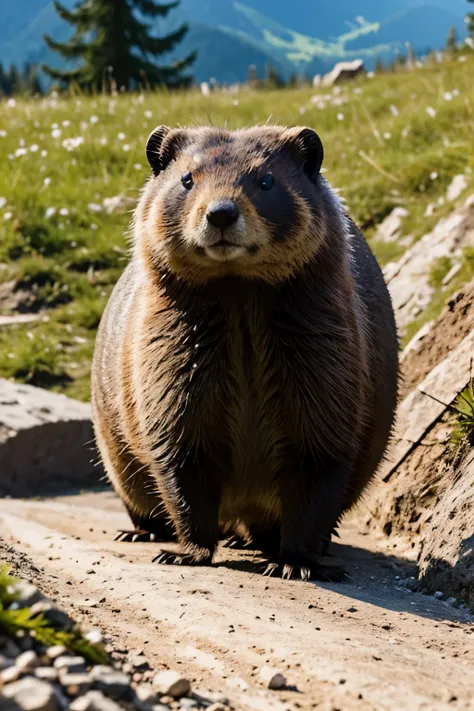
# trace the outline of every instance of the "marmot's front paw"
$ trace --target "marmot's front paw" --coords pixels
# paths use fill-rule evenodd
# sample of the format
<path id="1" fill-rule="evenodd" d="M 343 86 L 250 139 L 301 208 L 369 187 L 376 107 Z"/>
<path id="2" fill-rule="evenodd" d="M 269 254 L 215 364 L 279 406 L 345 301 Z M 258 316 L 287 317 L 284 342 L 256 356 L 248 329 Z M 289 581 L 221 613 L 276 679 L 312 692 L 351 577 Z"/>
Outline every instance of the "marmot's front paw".
<path id="1" fill-rule="evenodd" d="M 113 541 L 126 542 L 156 542 L 160 540 L 155 534 L 150 532 L 143 529 L 134 529 L 130 530 L 118 530 L 116 535 Z"/>
<path id="2" fill-rule="evenodd" d="M 284 579 L 300 579 L 304 581 L 315 580 L 325 582 L 349 582 L 349 577 L 346 571 L 340 567 L 323 564 L 317 559 L 301 554 L 283 554 L 268 560 L 266 567 L 263 572 L 264 576 L 280 577 Z"/>
<path id="3" fill-rule="evenodd" d="M 186 553 L 179 553 L 168 551 L 160 551 L 152 560 L 153 563 L 172 565 L 186 565 L 190 566 L 201 565 L 210 565 L 212 562 L 212 557 L 199 557 L 195 555 Z"/>

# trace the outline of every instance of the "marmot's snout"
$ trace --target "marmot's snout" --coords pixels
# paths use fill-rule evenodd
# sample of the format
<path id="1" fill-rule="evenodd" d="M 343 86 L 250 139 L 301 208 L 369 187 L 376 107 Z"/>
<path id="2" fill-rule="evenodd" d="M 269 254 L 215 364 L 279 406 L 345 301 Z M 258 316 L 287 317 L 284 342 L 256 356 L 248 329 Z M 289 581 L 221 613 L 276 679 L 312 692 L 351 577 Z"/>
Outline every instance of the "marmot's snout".
<path id="1" fill-rule="evenodd" d="M 214 202 L 209 205 L 206 213 L 206 217 L 210 224 L 222 230 L 223 230 L 236 222 L 241 212 L 235 202 L 228 200 L 219 200 L 221 201 Z"/>

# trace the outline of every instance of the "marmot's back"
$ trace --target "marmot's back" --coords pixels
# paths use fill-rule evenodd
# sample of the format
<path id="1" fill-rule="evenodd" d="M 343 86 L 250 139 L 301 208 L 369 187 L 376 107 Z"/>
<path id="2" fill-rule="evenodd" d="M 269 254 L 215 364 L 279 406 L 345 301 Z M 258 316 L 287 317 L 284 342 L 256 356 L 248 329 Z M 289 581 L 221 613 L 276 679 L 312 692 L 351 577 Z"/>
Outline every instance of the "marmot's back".
<path id="1" fill-rule="evenodd" d="M 243 528 L 260 549 L 277 553 L 268 571 L 288 576 L 338 577 L 339 571 L 328 570 L 320 559 L 343 512 L 354 502 L 377 468 L 386 446 L 394 416 L 397 381 L 397 341 L 391 302 L 380 270 L 362 235 L 355 229 L 320 172 L 323 154 L 320 140 L 312 130 L 269 127 L 232 132 L 204 128 L 171 130 L 161 126 L 150 138 L 146 151 L 154 173 L 146 187 L 135 216 L 133 258 L 111 297 L 98 335 L 93 376 L 94 417 L 99 446 L 111 480 L 123 499 L 140 536 L 147 531 L 162 539 L 177 538 L 183 549 L 181 556 L 160 555 L 160 562 L 209 562 L 223 529 Z"/>

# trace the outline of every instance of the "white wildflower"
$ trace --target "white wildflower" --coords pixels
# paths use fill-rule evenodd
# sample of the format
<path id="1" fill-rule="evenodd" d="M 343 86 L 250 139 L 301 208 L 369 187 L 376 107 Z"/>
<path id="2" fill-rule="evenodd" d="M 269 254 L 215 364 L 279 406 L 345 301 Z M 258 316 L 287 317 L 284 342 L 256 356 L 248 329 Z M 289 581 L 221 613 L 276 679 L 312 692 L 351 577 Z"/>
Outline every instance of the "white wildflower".
<path id="1" fill-rule="evenodd" d="M 208 83 L 206 82 L 202 82 L 200 85 L 201 94 L 206 97 L 208 97 L 210 94 L 210 88 Z"/>
<path id="2" fill-rule="evenodd" d="M 435 118 L 437 114 L 436 110 L 432 107 L 430 106 L 426 108 L 426 112 L 431 118 Z"/>
<path id="3" fill-rule="evenodd" d="M 339 121 L 343 121 L 345 117 L 343 113 L 338 113 L 337 116 L 337 120 Z"/>
<path id="4" fill-rule="evenodd" d="M 100 141 L 99 141 L 101 145 L 106 145 L 107 143 L 108 142 L 106 137 L 101 137 Z"/>
<path id="5" fill-rule="evenodd" d="M 26 146 L 25 145 L 25 141 L 22 137 L 20 140 L 19 138 L 19 145 L 22 147 Z"/>
<path id="6" fill-rule="evenodd" d="M 30 148 L 30 152 L 34 153 L 38 151 L 39 149 L 38 145 L 37 144 L 33 144 Z"/>
<path id="7" fill-rule="evenodd" d="M 117 137 L 118 139 L 118 140 L 122 141 L 126 138 L 126 134 L 122 132 L 120 132 Z"/>
<path id="8" fill-rule="evenodd" d="M 87 122 L 83 121 L 81 121 L 80 124 L 80 129 L 83 133 L 84 132 L 88 129 L 89 124 Z"/>
<path id="9" fill-rule="evenodd" d="M 91 212 L 95 212 L 97 213 L 102 212 L 103 208 L 102 205 L 101 205 L 97 203 L 90 203 L 88 204 L 88 208 Z"/>
<path id="10" fill-rule="evenodd" d="M 453 94 L 450 92 L 445 92 L 444 95 L 444 100 L 450 102 L 448 101 L 452 101 L 453 97 Z"/>
<path id="11" fill-rule="evenodd" d="M 371 71 L 372 72 L 368 72 L 367 75 L 368 78 L 371 79 L 375 77 L 375 72 Z"/>
<path id="12" fill-rule="evenodd" d="M 98 227 L 95 223 L 91 223 L 90 227 L 91 229 L 91 230 L 95 231 L 99 228 Z"/>
<path id="13" fill-rule="evenodd" d="M 69 211 L 68 208 L 62 208 L 59 210 L 59 214 L 62 216 L 66 216 L 69 215 Z"/>
<path id="14" fill-rule="evenodd" d="M 45 218 L 48 219 L 52 217 L 56 212 L 56 208 L 52 207 L 48 207 L 45 212 Z"/>
<path id="15" fill-rule="evenodd" d="M 14 108 L 16 105 L 16 100 L 13 98 L 9 98 L 6 103 L 6 106 L 9 108 Z"/>
<path id="16" fill-rule="evenodd" d="M 128 144 L 124 144 L 122 148 L 122 149 L 124 152 L 128 152 L 130 149 L 130 145 Z"/>
<path id="17" fill-rule="evenodd" d="M 391 104 L 390 107 L 389 106 L 391 112 L 394 117 L 397 117 L 399 114 L 400 113 L 398 109 L 395 105 Z"/>
<path id="18" fill-rule="evenodd" d="M 389 132 L 385 132 L 383 135 L 384 139 L 386 140 L 390 140 L 392 138 L 392 134 Z"/>
<path id="19" fill-rule="evenodd" d="M 54 139 L 56 139 L 60 138 L 62 131 L 61 133 L 61 129 L 57 128 L 54 128 L 51 133 L 51 137 Z"/>
<path id="20" fill-rule="evenodd" d="M 233 101 L 233 105 L 236 106 L 240 105 L 239 104 L 239 100 L 238 99 L 234 99 Z"/>
<path id="21" fill-rule="evenodd" d="M 48 151 L 46 150 L 42 150 L 40 155 L 42 156 L 40 157 L 46 157 L 48 155 Z"/>
<path id="22" fill-rule="evenodd" d="M 142 169 L 142 165 L 137 163 L 133 166 L 135 170 L 140 170 Z"/>
<path id="23" fill-rule="evenodd" d="M 69 120 L 65 120 L 62 122 L 62 126 L 65 127 L 66 127 L 70 126 L 70 122 Z"/>
<path id="24" fill-rule="evenodd" d="M 9 211 L 8 211 L 6 212 L 5 212 L 3 217 L 4 221 L 7 221 L 11 219 L 13 215 L 13 213 Z"/>
<path id="25" fill-rule="evenodd" d="M 25 148 L 18 148 L 15 152 L 14 156 L 19 157 L 23 156 L 27 153 L 27 149 Z"/>
<path id="26" fill-rule="evenodd" d="M 48 187 L 51 183 L 51 178 L 49 177 L 45 177 L 43 182 L 44 186 Z"/>
<path id="27" fill-rule="evenodd" d="M 73 150 L 79 146 L 84 143 L 84 139 L 81 135 L 77 137 L 73 137 L 63 140 L 62 145 L 69 152 Z"/>
<path id="28" fill-rule="evenodd" d="M 90 118 L 90 123 L 92 124 L 96 124 L 99 120 L 99 119 L 96 115 L 92 115 Z"/>
<path id="29" fill-rule="evenodd" d="M 4 197 L 0 197 L 0 209 L 2 209 L 6 206 L 7 202 L 7 199 Z"/>
<path id="30" fill-rule="evenodd" d="M 460 93 L 458 89 L 453 89 L 452 93 L 454 97 L 460 96 L 459 95 Z"/>
<path id="31" fill-rule="evenodd" d="M 437 179 L 439 176 L 437 172 L 433 171 L 430 175 L 430 179 L 433 181 Z"/>
<path id="32" fill-rule="evenodd" d="M 7 136 L 7 132 L 5 130 L 1 129 L 0 130 L 0 137 L 5 137 Z"/>
<path id="33" fill-rule="evenodd" d="M 144 114 L 147 119 L 151 119 L 153 115 L 152 111 L 148 110 L 144 112 Z"/>

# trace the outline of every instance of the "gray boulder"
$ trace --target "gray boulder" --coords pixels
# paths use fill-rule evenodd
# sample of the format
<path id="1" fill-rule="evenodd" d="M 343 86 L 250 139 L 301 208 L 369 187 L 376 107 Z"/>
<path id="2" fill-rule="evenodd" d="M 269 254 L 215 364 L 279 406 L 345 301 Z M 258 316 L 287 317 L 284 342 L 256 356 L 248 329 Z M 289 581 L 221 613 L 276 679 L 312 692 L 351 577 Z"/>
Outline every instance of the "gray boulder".
<path id="1" fill-rule="evenodd" d="M 94 436 L 92 427 L 90 406 L 62 395 L 31 386 L 0 379 L 0 496 L 10 496 L 21 497 L 52 493 L 65 489 L 90 486 L 99 482 L 102 473 L 99 467 L 94 467 L 96 455 L 93 443 Z"/>

